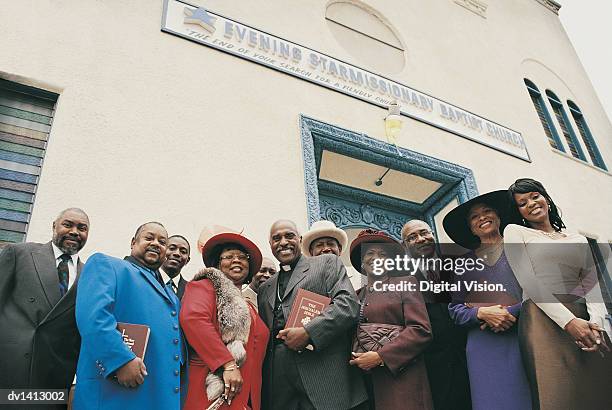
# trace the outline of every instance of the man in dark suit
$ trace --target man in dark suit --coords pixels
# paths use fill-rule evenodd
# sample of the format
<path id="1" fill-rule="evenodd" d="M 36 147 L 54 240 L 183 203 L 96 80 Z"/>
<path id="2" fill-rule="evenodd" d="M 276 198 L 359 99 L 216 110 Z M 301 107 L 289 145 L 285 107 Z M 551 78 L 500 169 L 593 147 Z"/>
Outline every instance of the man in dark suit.
<path id="1" fill-rule="evenodd" d="M 311 258 L 301 255 L 301 238 L 293 221 L 281 220 L 272 224 L 269 240 L 272 252 L 280 264 L 280 272 L 261 285 L 258 295 L 259 314 L 272 332 L 263 369 L 262 410 L 290 410 L 294 409 L 343 410 L 352 408 L 366 401 L 367 397 L 359 371 L 349 366 L 351 329 L 358 323 L 359 303 L 344 266 L 338 257 L 331 253 Z M 302 327 L 284 328 L 297 292 L 300 288 L 331 298 L 331 303 L 321 314 Z"/>
<path id="2" fill-rule="evenodd" d="M 430 387 L 435 410 L 470 410 L 471 406 L 469 379 L 465 354 L 466 334 L 464 330 L 455 325 L 449 315 L 448 308 L 451 296 L 447 293 L 435 293 L 427 291 L 422 293 L 425 301 L 432 329 L 433 340 L 424 353 Z M 426 222 L 416 219 L 407 222 L 402 229 L 401 233 L 403 245 L 412 258 L 437 258 L 436 242 L 431 229 Z M 417 279 L 439 283 L 443 281 L 452 281 L 452 273 L 433 269 L 426 272 L 416 272 Z"/>
<path id="3" fill-rule="evenodd" d="M 45 388 L 68 389 L 73 381 L 79 352 L 80 338 L 75 321 L 76 283 L 83 264 L 77 254 L 86 243 L 89 231 L 89 218 L 82 209 L 72 208 L 62 211 L 52 225 L 53 230 L 52 241 L 45 244 L 33 243 L 12 244 L 5 247 L 0 256 L 0 343 L 0 388 Z M 41 409 L 45 406 L 33 406 Z"/>
<path id="4" fill-rule="evenodd" d="M 166 258 L 160 269 L 160 271 L 163 281 L 166 285 L 170 286 L 181 301 L 182 299 L 187 282 L 180 273 L 182 269 L 190 260 L 190 245 L 186 238 L 180 235 L 173 235 L 168 238 L 167 249 L 165 255 Z"/>

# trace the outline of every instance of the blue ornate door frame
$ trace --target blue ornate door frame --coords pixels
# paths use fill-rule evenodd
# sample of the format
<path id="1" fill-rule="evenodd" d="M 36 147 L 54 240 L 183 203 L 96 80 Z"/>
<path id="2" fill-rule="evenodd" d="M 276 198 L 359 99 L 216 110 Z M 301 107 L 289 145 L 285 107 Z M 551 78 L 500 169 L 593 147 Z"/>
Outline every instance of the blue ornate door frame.
<path id="1" fill-rule="evenodd" d="M 399 239 L 401 227 L 406 220 L 412 218 L 424 219 L 433 227 L 434 216 L 455 197 L 460 204 L 477 195 L 478 191 L 472 171 L 464 167 L 387 143 L 356 132 L 322 122 L 300 114 L 300 123 L 303 154 L 308 221 L 309 226 L 314 222 L 321 219 L 331 220 L 340 228 L 363 227 L 373 227 L 386 232 Z M 440 182 L 441 187 L 421 204 L 395 198 L 319 179 L 319 173 L 322 154 L 324 150 L 347 156 Z"/>

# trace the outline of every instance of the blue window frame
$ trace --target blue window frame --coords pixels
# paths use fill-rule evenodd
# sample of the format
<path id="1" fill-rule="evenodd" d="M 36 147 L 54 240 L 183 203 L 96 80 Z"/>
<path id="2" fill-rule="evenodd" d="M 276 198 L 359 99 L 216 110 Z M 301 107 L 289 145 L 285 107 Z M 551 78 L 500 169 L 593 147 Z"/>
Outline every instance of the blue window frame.
<path id="1" fill-rule="evenodd" d="M 567 103 L 570 111 L 584 143 L 593 164 L 602 169 L 607 170 L 607 168 L 600 153 L 584 117 L 579 107 L 572 101 L 568 100 Z"/>
<path id="2" fill-rule="evenodd" d="M 550 146 L 560 151 L 565 152 L 565 150 L 562 144 L 559 136 L 553 124 L 552 119 L 547 109 L 541 94 L 536 85 L 528 79 L 524 79 L 524 82 L 530 95 L 531 99 L 549 142 Z"/>
<path id="3" fill-rule="evenodd" d="M 586 158 L 579 143 L 578 139 L 570 123 L 569 119 L 559 98 L 551 90 L 546 90 L 546 94 L 548 98 L 569 148 L 572 156 L 581 160 L 586 161 Z"/>

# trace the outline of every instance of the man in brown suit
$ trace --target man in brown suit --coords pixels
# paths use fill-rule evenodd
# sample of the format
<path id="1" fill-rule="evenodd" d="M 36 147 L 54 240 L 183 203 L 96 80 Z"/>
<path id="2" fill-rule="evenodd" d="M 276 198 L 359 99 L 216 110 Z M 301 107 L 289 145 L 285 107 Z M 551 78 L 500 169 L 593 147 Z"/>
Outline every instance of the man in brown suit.
<path id="1" fill-rule="evenodd" d="M 11 244 L 5 247 L 0 255 L 0 338 L 0 362 L 2 366 L 0 373 L 0 389 L 34 388 L 45 389 L 68 389 L 73 382 L 80 345 L 80 338 L 75 321 L 76 284 L 82 265 L 78 253 L 86 243 L 89 231 L 89 217 L 79 208 L 70 208 L 61 212 L 52 225 L 53 231 L 52 241 L 45 244 L 33 243 Z M 37 405 L 36 409 L 51 408 Z"/>

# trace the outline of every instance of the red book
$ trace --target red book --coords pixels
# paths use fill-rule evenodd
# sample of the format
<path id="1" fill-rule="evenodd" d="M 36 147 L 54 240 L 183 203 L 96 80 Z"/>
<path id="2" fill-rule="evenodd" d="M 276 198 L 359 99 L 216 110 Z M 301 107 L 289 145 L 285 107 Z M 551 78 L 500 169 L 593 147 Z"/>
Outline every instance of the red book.
<path id="1" fill-rule="evenodd" d="M 304 289 L 298 289 L 288 318 L 286 324 L 285 328 L 298 327 L 303 327 L 312 319 L 320 315 L 325 308 L 330 304 L 331 300 L 330 298 Z"/>
<path id="2" fill-rule="evenodd" d="M 150 328 L 145 325 L 134 324 L 118 322 L 117 329 L 120 333 L 124 342 L 133 353 L 144 361 L 144 357 L 145 355 L 150 333 Z"/>

